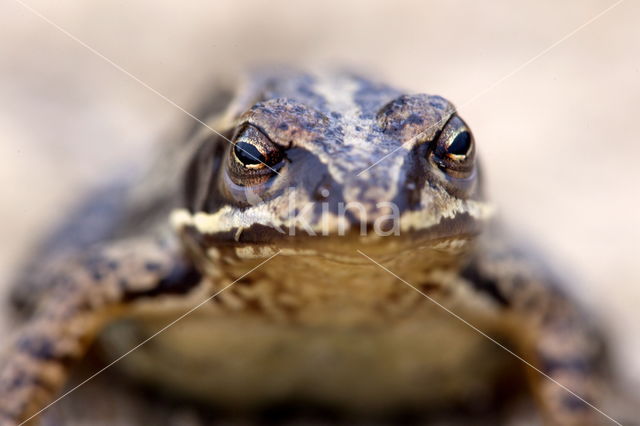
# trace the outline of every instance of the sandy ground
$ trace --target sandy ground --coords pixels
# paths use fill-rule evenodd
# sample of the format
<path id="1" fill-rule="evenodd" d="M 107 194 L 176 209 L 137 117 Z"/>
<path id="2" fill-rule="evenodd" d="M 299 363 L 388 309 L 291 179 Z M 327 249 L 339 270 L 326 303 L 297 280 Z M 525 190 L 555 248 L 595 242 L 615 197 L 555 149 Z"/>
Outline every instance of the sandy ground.
<path id="1" fill-rule="evenodd" d="M 572 290 L 602 319 L 614 344 L 617 364 L 630 384 L 640 385 L 640 324 L 638 312 L 640 275 L 637 244 L 640 239 L 640 143 L 637 128 L 640 106 L 639 3 L 627 0 L 556 46 L 557 42 L 615 2 L 611 0 L 572 2 L 543 1 L 514 3 L 509 1 L 395 2 L 244 2 L 94 1 L 90 2 L 25 0 L 45 16 L 187 110 L 209 86 L 230 80 L 242 69 L 258 63 L 283 63 L 306 67 L 344 63 L 411 90 L 440 94 L 452 100 L 473 129 L 487 170 L 490 192 L 511 224 L 534 238 L 549 254 L 555 265 L 571 277 Z M 28 254 L 31 246 L 74 199 L 79 191 L 115 172 L 128 158 L 145 155 L 150 145 L 165 131 L 190 120 L 180 111 L 13 0 L 0 3 L 0 183 L 2 206 L 0 213 L 0 281 L 5 288 L 17 263 Z"/>

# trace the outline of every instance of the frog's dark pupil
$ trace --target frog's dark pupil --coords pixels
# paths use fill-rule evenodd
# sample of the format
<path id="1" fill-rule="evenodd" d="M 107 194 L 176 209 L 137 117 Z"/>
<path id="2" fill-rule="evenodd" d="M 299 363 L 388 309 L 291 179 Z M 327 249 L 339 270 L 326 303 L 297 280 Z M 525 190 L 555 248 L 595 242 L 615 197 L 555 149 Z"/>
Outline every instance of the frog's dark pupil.
<path id="1" fill-rule="evenodd" d="M 249 143 L 245 142 L 237 142 L 234 149 L 236 157 L 245 165 L 255 165 L 265 163 L 266 159 L 255 146 Z"/>
<path id="2" fill-rule="evenodd" d="M 454 155 L 465 155 L 468 153 L 471 146 L 471 138 L 469 132 L 465 131 L 460 133 L 459 133 L 448 147 L 447 150 L 448 153 Z"/>

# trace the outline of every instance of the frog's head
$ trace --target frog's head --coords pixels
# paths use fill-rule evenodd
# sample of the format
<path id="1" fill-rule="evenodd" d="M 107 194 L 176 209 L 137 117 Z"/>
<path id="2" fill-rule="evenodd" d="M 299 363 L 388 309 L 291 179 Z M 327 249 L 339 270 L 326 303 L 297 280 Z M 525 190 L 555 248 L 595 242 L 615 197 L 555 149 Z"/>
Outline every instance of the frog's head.
<path id="1" fill-rule="evenodd" d="M 305 74 L 286 74 L 275 78 L 264 77 L 236 98 L 218 128 L 229 140 L 211 134 L 203 140 L 191 164 L 186 182 L 187 208 L 174 215 L 175 221 L 197 245 L 233 246 L 237 252 L 255 256 L 277 249 L 338 254 L 355 251 L 356 247 L 387 254 L 425 247 L 451 252 L 461 249 L 480 232 L 490 210 L 482 197 L 475 142 L 472 133 L 450 103 L 441 97 L 423 94 L 407 95 L 389 87 L 347 74 L 316 76 Z"/>

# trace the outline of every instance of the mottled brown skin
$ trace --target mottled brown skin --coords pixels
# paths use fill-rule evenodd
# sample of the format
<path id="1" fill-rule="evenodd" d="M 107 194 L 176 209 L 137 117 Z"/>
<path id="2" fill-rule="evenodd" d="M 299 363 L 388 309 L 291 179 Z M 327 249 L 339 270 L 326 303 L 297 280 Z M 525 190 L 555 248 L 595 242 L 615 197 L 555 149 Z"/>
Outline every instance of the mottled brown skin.
<path id="1" fill-rule="evenodd" d="M 356 250 L 366 253 L 415 286 L 485 329 L 510 336 L 514 349 L 531 364 L 594 404 L 598 404 L 600 342 L 587 321 L 546 270 L 513 248 L 502 231 L 489 217 L 473 143 L 457 157 L 450 150 L 456 136 L 468 130 L 449 102 L 438 96 L 412 95 L 345 73 L 318 75 L 283 71 L 256 74 L 242 87 L 222 116 L 215 110 L 206 122 L 234 141 L 235 146 L 205 129 L 169 147 L 170 151 L 143 184 L 135 184 L 129 195 L 115 197 L 112 206 L 96 213 L 89 210 L 72 222 L 71 235 L 90 235 L 86 238 L 58 237 L 15 288 L 13 301 L 24 314 L 25 323 L 5 349 L 0 365 L 0 425 L 17 425 L 51 402 L 60 391 L 71 366 L 82 357 L 99 330 L 117 318 L 160 310 L 159 305 L 191 306 L 195 296 L 213 294 L 279 250 L 281 254 L 212 301 L 210 316 L 216 324 L 258 320 L 286 344 L 293 359 L 307 331 L 328 330 L 327 342 L 356 330 L 371 330 L 371 342 L 395 327 L 424 323 L 425 335 L 431 324 L 423 312 L 432 303 L 360 255 Z M 605 418 L 552 382 L 527 367 L 532 389 L 548 424 L 579 425 L 604 423 Z M 401 213 L 399 233 L 375 239 L 373 222 L 390 213 L 378 203 L 394 203 Z M 238 159 L 253 152 L 253 145 L 263 160 L 249 167 Z M 347 209 L 343 223 L 338 220 L 341 205 L 358 202 L 361 208 Z M 303 212 L 307 227 L 291 219 L 291 212 Z M 188 392 L 189 383 L 176 382 L 176 390 Z M 284 329 L 299 336 L 293 340 L 282 338 Z M 258 288 L 267 289 L 271 296 L 256 296 Z M 173 209 L 173 232 L 166 216 Z M 298 261 L 305 273 L 293 272 Z M 251 152 L 233 151 L 238 145 Z M 360 237 L 361 224 L 368 235 Z M 379 165 L 368 167 L 389 154 Z M 418 355 L 411 365 L 420 365 Z"/>

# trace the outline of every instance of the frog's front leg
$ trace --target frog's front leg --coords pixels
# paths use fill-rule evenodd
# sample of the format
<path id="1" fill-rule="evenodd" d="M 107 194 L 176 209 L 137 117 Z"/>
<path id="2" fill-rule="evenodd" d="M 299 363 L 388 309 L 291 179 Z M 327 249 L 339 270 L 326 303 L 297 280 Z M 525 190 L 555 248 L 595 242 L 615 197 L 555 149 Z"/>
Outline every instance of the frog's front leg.
<path id="1" fill-rule="evenodd" d="M 139 240 L 126 240 L 95 248 L 70 257 L 54 266 L 49 277 L 51 281 L 47 291 L 39 296 L 34 313 L 5 348 L 5 352 L 0 360 L 0 426 L 20 424 L 50 403 L 64 384 L 70 365 L 84 355 L 94 337 L 105 323 L 126 311 L 133 300 L 143 297 L 187 291 L 200 281 L 200 276 L 190 264 L 168 247 L 159 241 Z"/>
<path id="2" fill-rule="evenodd" d="M 468 283 L 477 291 L 481 291 L 493 299 L 500 308 L 499 326 L 507 326 L 507 334 L 511 335 L 523 358 L 532 368 L 527 368 L 533 391 L 542 408 L 546 421 L 553 425 L 587 425 L 608 423 L 607 418 L 596 410 L 601 398 L 603 345 L 600 337 L 585 316 L 565 295 L 540 265 L 534 265 L 525 257 L 508 250 L 495 250 L 490 247 L 481 253 L 463 273 Z"/>

